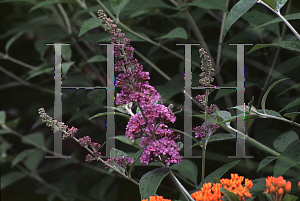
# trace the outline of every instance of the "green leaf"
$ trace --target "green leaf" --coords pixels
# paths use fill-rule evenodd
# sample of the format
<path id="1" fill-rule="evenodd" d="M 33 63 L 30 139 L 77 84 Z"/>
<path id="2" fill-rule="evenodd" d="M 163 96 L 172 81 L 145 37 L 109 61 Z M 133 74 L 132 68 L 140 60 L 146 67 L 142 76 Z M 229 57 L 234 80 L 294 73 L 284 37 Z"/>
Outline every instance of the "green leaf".
<path id="1" fill-rule="evenodd" d="M 251 10 L 244 14 L 242 18 L 246 20 L 252 27 L 256 27 L 264 23 L 272 20 L 274 18 L 270 14 L 265 12 L 261 12 L 257 10 Z M 267 26 L 262 29 L 253 29 L 251 30 L 257 33 L 262 37 L 262 35 L 265 30 L 270 31 L 274 33 L 278 36 L 280 36 L 280 32 L 279 25 L 277 24 L 274 24 Z"/>
<path id="2" fill-rule="evenodd" d="M 230 124 L 230 122 L 225 121 L 228 120 L 232 118 L 231 115 L 231 113 L 227 111 L 218 111 L 220 112 L 219 117 L 223 118 L 222 119 L 222 123 L 225 123 L 228 127 Z M 218 122 L 219 124 L 219 120 L 218 118 Z"/>
<path id="3" fill-rule="evenodd" d="M 116 139 L 126 144 L 133 146 L 134 144 L 135 143 L 125 136 L 121 135 L 119 136 L 111 137 L 112 139 Z M 109 137 L 108 139 L 110 139 Z"/>
<path id="4" fill-rule="evenodd" d="M 0 126 L 3 125 L 5 125 L 6 118 L 6 114 L 5 111 L 1 110 L 3 111 L 0 111 Z"/>
<path id="5" fill-rule="evenodd" d="M 218 133 L 216 134 L 215 134 L 210 137 L 209 142 L 218 141 L 226 140 L 230 139 L 234 139 L 236 138 L 236 134 L 219 133 Z"/>
<path id="6" fill-rule="evenodd" d="M 127 156 L 127 154 L 121 150 L 119 150 L 113 147 L 110 152 L 110 158 L 116 157 L 120 157 L 122 154 L 123 157 Z"/>
<path id="7" fill-rule="evenodd" d="M 266 109 L 265 111 L 267 112 L 265 113 L 271 116 L 280 117 L 278 118 L 283 118 L 278 112 L 271 110 Z M 257 112 L 262 113 L 263 113 L 263 110 L 261 109 L 257 109 Z"/>
<path id="8" fill-rule="evenodd" d="M 292 122 L 294 122 L 295 117 L 300 114 L 300 112 L 291 112 L 293 113 L 288 113 L 284 114 L 284 116 L 292 119 Z"/>
<path id="9" fill-rule="evenodd" d="M 181 27 L 178 27 L 174 29 L 167 34 L 159 37 L 157 38 L 156 39 L 156 40 L 167 39 L 180 38 L 187 39 L 187 34 L 185 30 Z"/>
<path id="10" fill-rule="evenodd" d="M 285 78 L 280 80 L 279 80 L 275 82 L 268 88 L 263 97 L 262 100 L 261 104 L 263 112 L 266 114 L 265 104 L 266 102 L 267 97 L 270 92 L 276 85 L 285 80 L 289 79 L 290 78 Z"/>
<path id="11" fill-rule="evenodd" d="M 279 47 L 284 48 L 286 49 L 300 52 L 300 42 L 298 41 L 280 41 L 282 42 L 277 42 L 269 44 L 256 44 L 247 54 L 251 53 L 259 49 L 267 47 Z"/>
<path id="12" fill-rule="evenodd" d="M 124 157 L 128 155 L 124 152 L 115 148 L 112 148 L 110 152 L 110 158 L 117 157 L 121 157 L 119 156 Z M 119 164 L 113 161 L 111 161 L 113 166 L 117 168 L 118 170 L 124 174 L 125 174 L 125 170 L 124 168 L 119 166 Z"/>
<path id="13" fill-rule="evenodd" d="M 197 182 L 198 169 L 196 165 L 193 161 L 185 159 L 179 164 L 175 164 L 171 166 L 171 170 L 177 170 L 179 173 L 180 174 L 187 179 L 188 179 L 196 184 Z"/>
<path id="14" fill-rule="evenodd" d="M 98 62 L 108 61 L 107 60 L 107 58 L 102 55 L 96 55 L 87 60 L 87 63 Z"/>
<path id="15" fill-rule="evenodd" d="M 226 0 L 197 0 L 190 3 L 183 4 L 179 6 L 178 5 L 178 9 L 181 9 L 190 6 L 196 6 L 200 8 L 206 9 L 207 10 L 212 9 L 216 9 L 221 10 L 226 13 L 228 12 L 227 8 L 226 7 Z"/>
<path id="16" fill-rule="evenodd" d="M 141 195 L 141 199 L 148 199 L 150 195 L 151 196 L 154 196 L 161 182 L 168 173 L 169 173 L 170 169 L 165 167 L 161 167 L 163 168 L 158 168 L 151 171 L 145 174 L 144 174 L 140 180 L 139 190 Z"/>
<path id="17" fill-rule="evenodd" d="M 22 142 L 26 144 L 36 145 L 34 144 L 36 144 L 42 147 L 45 147 L 44 138 L 43 134 L 39 132 L 37 133 L 30 134 L 28 135 L 23 137 Z"/>
<path id="18" fill-rule="evenodd" d="M 1 177 L 1 190 L 12 184 L 17 181 L 22 179 L 27 176 L 26 175 L 26 174 L 22 172 L 18 171 L 11 171 L 6 174 L 2 176 Z"/>
<path id="19" fill-rule="evenodd" d="M 35 2 L 31 0 L 4 0 L 0 2 L 1 5 L 1 3 L 5 3 L 18 2 L 25 2 L 35 4 Z"/>
<path id="20" fill-rule="evenodd" d="M 213 178 L 215 177 L 219 179 L 229 170 L 239 163 L 242 160 L 236 160 L 238 161 L 234 161 L 224 165 L 219 168 L 211 173 L 204 179 L 204 183 L 211 182 L 213 182 Z M 199 189 L 202 185 L 202 181 L 199 185 Z"/>
<path id="21" fill-rule="evenodd" d="M 290 87 L 281 93 L 277 95 L 277 97 L 293 89 L 295 89 L 300 88 L 300 83 L 296 84 Z M 299 64 L 298 63 L 298 65 L 299 65 Z"/>
<path id="22" fill-rule="evenodd" d="M 172 128 L 168 128 L 171 130 L 173 130 L 179 133 L 190 137 L 190 139 L 191 137 L 193 141 L 194 140 L 201 148 L 202 146 L 202 144 L 194 137 L 189 134 L 179 130 Z"/>
<path id="23" fill-rule="evenodd" d="M 183 147 L 184 146 L 182 142 L 178 142 L 175 144 L 179 146 L 177 147 L 180 149 L 179 152 Z"/>
<path id="24" fill-rule="evenodd" d="M 277 65 L 274 70 L 272 74 L 272 80 L 271 78 L 270 82 L 273 82 L 273 79 L 277 80 L 279 78 L 283 75 L 293 71 L 294 70 L 300 67 L 300 56 L 295 56 Z M 297 84 L 289 88 L 283 92 L 276 96 L 278 96 L 282 94 L 289 90 L 293 89 L 293 87 L 297 88 Z"/>
<path id="25" fill-rule="evenodd" d="M 239 201 L 238 197 L 233 193 L 223 188 L 220 188 L 220 192 L 223 192 L 224 193 L 232 199 L 229 200 L 235 201 Z"/>
<path id="26" fill-rule="evenodd" d="M 101 22 L 99 18 L 90 18 L 86 20 L 85 20 L 81 26 L 78 36 L 79 37 L 81 36 L 88 31 L 95 28 L 100 26 L 103 27 L 105 26 L 101 23 Z"/>
<path id="27" fill-rule="evenodd" d="M 225 140 L 232 139 L 236 139 L 236 134 L 220 133 L 216 133 L 218 134 L 215 134 L 210 137 L 208 142 L 220 141 Z M 197 143 L 196 143 L 191 146 L 192 147 L 194 147 L 198 145 Z"/>
<path id="28" fill-rule="evenodd" d="M 258 168 L 256 172 L 260 171 L 260 170 L 270 163 L 274 160 L 278 158 L 279 157 L 273 156 L 268 156 L 262 160 L 259 164 Z"/>
<path id="29" fill-rule="evenodd" d="M 71 62 L 63 62 L 62 65 L 62 74 L 65 76 L 69 70 L 71 66 L 76 62 L 73 61 Z"/>
<path id="30" fill-rule="evenodd" d="M 7 130 L 4 129 L 0 129 L 0 135 L 5 134 L 10 134 L 11 132 Z"/>
<path id="31" fill-rule="evenodd" d="M 278 158 L 275 165 L 274 170 L 274 177 L 277 177 L 282 175 L 288 170 L 292 167 L 297 165 L 300 161 L 300 140 L 296 140 L 288 146 L 285 150 Z"/>
<path id="32" fill-rule="evenodd" d="M 113 114 L 121 116 L 128 118 L 129 118 L 131 117 L 127 115 L 122 113 L 114 112 L 107 112 L 103 113 L 99 113 L 89 118 L 89 120 L 90 120 L 97 117 L 109 115 L 113 115 Z"/>
<path id="33" fill-rule="evenodd" d="M 62 58 L 66 60 L 67 61 L 71 61 L 72 53 L 72 51 L 70 45 L 63 45 L 61 51 Z"/>
<path id="34" fill-rule="evenodd" d="M 266 186 L 266 178 L 260 178 L 252 180 L 253 186 L 250 190 L 250 193 L 254 194 L 255 193 L 259 193 L 261 194 L 264 190 L 265 192 Z"/>
<path id="35" fill-rule="evenodd" d="M 117 17 L 118 19 L 119 17 L 119 15 L 121 11 L 126 5 L 129 1 L 130 0 L 111 0 L 110 3 L 111 1 L 111 6 L 115 13 Z"/>
<path id="36" fill-rule="evenodd" d="M 171 81 L 170 81 L 163 85 L 157 86 L 155 87 L 156 89 L 161 95 L 163 99 L 163 102 L 165 102 L 171 98 L 175 95 L 182 91 L 182 90 L 184 87 L 184 80 L 181 74 L 174 76 Z"/>
<path id="37" fill-rule="evenodd" d="M 252 106 L 253 106 L 254 101 L 254 97 L 253 95 L 251 100 L 248 104 L 248 110 L 249 114 L 250 114 Z"/>
<path id="38" fill-rule="evenodd" d="M 8 40 L 5 46 L 5 51 L 7 55 L 8 53 L 8 51 L 11 45 L 22 35 L 23 35 L 24 31 L 21 31 L 19 32 L 12 37 Z"/>
<path id="39" fill-rule="evenodd" d="M 144 150 L 144 148 L 142 148 L 137 152 L 136 153 L 133 158 L 134 161 L 130 167 L 128 175 L 131 177 L 131 173 L 133 169 L 133 168 L 135 165 L 135 164 L 140 158 Z"/>
<path id="40" fill-rule="evenodd" d="M 39 165 L 42 160 L 44 159 L 45 154 L 46 153 L 40 150 L 37 149 L 31 153 L 27 158 L 25 161 L 25 165 L 28 169 L 32 171 L 36 170 L 36 169 Z"/>
<path id="41" fill-rule="evenodd" d="M 54 67 L 50 67 L 48 68 L 37 70 L 32 70 L 28 72 L 28 77 L 26 77 L 26 80 L 30 80 L 30 79 L 42 74 L 46 73 L 51 72 L 53 73 L 54 69 Z"/>
<path id="42" fill-rule="evenodd" d="M 300 105 L 300 98 L 298 98 L 288 104 L 283 108 L 278 112 L 280 112 L 284 111 L 290 108 Z"/>
<path id="43" fill-rule="evenodd" d="M 223 30 L 222 41 L 223 41 L 228 31 L 233 24 L 242 16 L 251 8 L 256 4 L 257 0 L 240 0 L 233 6 L 228 15 L 226 19 L 225 24 Z"/>
<path id="44" fill-rule="evenodd" d="M 272 9 L 276 11 L 280 11 L 280 10 L 285 4 L 288 0 L 264 0 L 262 1 L 269 5 Z"/>
<path id="45" fill-rule="evenodd" d="M 39 3 L 38 3 L 29 10 L 29 12 L 33 12 L 32 11 L 37 9 L 40 8 L 48 6 L 53 4 L 64 3 L 74 3 L 74 1 L 58 0 L 54 0 L 56 1 L 43 1 Z"/>
<path id="46" fill-rule="evenodd" d="M 275 23 L 282 22 L 282 19 L 279 17 L 276 18 L 261 25 L 255 28 L 256 29 L 269 25 Z M 283 16 L 286 20 L 291 20 L 300 19 L 300 13 L 293 13 L 295 14 L 291 14 Z"/>
<path id="47" fill-rule="evenodd" d="M 273 144 L 274 148 L 278 150 L 279 152 L 283 152 L 291 143 L 297 140 L 299 140 L 299 138 L 296 132 L 294 131 L 289 131 L 287 132 L 286 132 L 277 137 L 273 142 Z"/>
<path id="48" fill-rule="evenodd" d="M 13 167 L 25 158 L 32 154 L 36 149 L 28 149 L 20 153 L 14 158 L 12 162 L 11 167 Z"/>
<path id="49" fill-rule="evenodd" d="M 299 198 L 293 195 L 287 194 L 286 194 L 281 201 L 297 201 L 298 199 Z"/>

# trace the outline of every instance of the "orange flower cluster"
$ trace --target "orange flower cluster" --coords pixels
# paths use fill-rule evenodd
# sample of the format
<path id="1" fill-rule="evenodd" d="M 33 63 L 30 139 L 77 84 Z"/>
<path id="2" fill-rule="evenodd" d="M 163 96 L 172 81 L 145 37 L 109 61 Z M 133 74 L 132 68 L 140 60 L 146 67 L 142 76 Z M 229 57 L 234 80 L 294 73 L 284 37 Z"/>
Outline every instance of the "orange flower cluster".
<path id="1" fill-rule="evenodd" d="M 249 189 L 251 189 L 253 185 L 252 181 L 246 178 L 245 181 L 245 185 L 244 187 L 241 183 L 243 182 L 244 178 L 243 176 L 238 176 L 238 174 L 231 174 L 231 179 L 220 179 L 221 183 L 214 183 L 212 189 L 211 187 L 211 183 L 205 183 L 201 189 L 201 191 L 194 192 L 194 193 L 190 195 L 197 201 L 221 201 L 222 195 L 221 191 L 220 193 L 220 189 L 223 185 L 223 188 L 233 193 L 241 200 L 245 201 L 246 196 L 247 197 L 251 198 L 252 196 L 250 192 L 249 193 Z"/>
<path id="2" fill-rule="evenodd" d="M 221 195 L 220 189 L 222 186 L 222 184 L 218 183 L 214 183 L 212 189 L 211 187 L 211 183 L 204 183 L 203 186 L 200 191 L 195 192 L 190 196 L 193 198 L 197 201 L 221 201 L 222 193 Z"/>
<path id="3" fill-rule="evenodd" d="M 169 199 L 163 199 L 163 197 L 161 196 L 149 196 L 149 200 L 147 199 L 143 199 L 142 201 L 172 201 Z"/>
<path id="4" fill-rule="evenodd" d="M 223 188 L 237 195 L 238 199 L 241 200 L 245 201 L 246 196 L 247 197 L 251 198 L 252 196 L 250 192 L 249 193 L 249 189 L 251 189 L 253 185 L 252 180 L 250 180 L 246 178 L 245 181 L 245 186 L 242 185 L 244 178 L 243 176 L 238 176 L 238 174 L 231 174 L 231 179 L 226 179 L 228 178 L 222 179 L 220 180 L 223 185 Z"/>
<path id="5" fill-rule="evenodd" d="M 271 196 L 274 201 L 280 201 L 282 198 L 285 190 L 286 193 L 289 193 L 291 190 L 291 182 L 289 181 L 284 180 L 282 176 L 280 176 L 277 178 L 275 178 L 271 176 L 269 176 L 266 180 L 266 190 L 265 194 L 270 193 Z"/>

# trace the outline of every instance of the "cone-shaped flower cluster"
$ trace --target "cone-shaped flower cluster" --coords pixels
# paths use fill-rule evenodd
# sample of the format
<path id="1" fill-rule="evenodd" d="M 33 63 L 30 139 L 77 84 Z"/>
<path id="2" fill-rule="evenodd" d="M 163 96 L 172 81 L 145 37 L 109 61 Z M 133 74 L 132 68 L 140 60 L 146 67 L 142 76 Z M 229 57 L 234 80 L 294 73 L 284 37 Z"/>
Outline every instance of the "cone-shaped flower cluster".
<path id="1" fill-rule="evenodd" d="M 142 164 L 147 164 L 152 161 L 159 161 L 165 164 L 175 163 L 179 163 L 182 159 L 178 152 L 180 150 L 174 140 L 178 138 L 168 127 L 165 123 L 175 123 L 176 118 L 172 110 L 163 105 L 161 96 L 148 81 L 150 79 L 149 72 L 144 72 L 142 67 L 134 57 L 134 49 L 130 44 L 130 39 L 127 39 L 121 31 L 113 22 L 102 10 L 98 10 L 98 15 L 102 22 L 105 26 L 105 30 L 111 34 L 111 43 L 115 44 L 114 49 L 115 57 L 120 59 L 115 63 L 115 71 L 120 72 L 116 80 L 116 87 L 123 87 L 120 93 L 116 100 L 117 105 L 127 104 L 131 102 L 139 109 L 130 119 L 126 128 L 126 136 L 132 140 L 139 137 L 143 137 L 141 143 L 145 148 L 140 159 Z"/>
<path id="2" fill-rule="evenodd" d="M 271 197 L 274 201 L 279 201 L 282 199 L 284 192 L 289 193 L 291 190 L 291 182 L 289 181 L 284 180 L 282 176 L 280 176 L 277 178 L 270 176 L 266 179 L 266 189 L 265 194 L 270 193 Z"/>

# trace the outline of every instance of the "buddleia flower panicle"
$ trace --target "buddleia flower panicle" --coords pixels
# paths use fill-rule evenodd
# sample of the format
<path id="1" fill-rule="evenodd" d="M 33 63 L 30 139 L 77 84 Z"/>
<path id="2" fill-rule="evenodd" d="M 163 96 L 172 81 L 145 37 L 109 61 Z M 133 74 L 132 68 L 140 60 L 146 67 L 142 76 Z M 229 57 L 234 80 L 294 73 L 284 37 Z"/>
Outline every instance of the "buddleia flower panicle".
<path id="1" fill-rule="evenodd" d="M 126 127 L 126 137 L 131 139 L 142 138 L 141 143 L 145 149 L 140 158 L 141 164 L 147 164 L 153 161 L 159 161 L 165 164 L 178 163 L 182 161 L 182 158 L 178 152 L 180 150 L 174 140 L 179 138 L 179 135 L 174 134 L 172 130 L 168 129 L 167 123 L 175 123 L 176 118 L 172 110 L 174 108 L 164 106 L 160 95 L 154 87 L 150 85 L 149 81 L 150 79 L 149 72 L 143 71 L 143 66 L 134 57 L 134 49 L 130 44 L 131 40 L 125 37 L 125 35 L 102 10 L 98 10 L 98 15 L 107 32 L 111 34 L 110 40 L 113 45 L 114 43 L 114 55 L 118 60 L 115 64 L 115 71 L 120 72 L 116 79 L 116 86 L 122 88 L 120 93 L 116 98 L 116 105 L 121 105 L 133 103 L 133 107 L 137 107 L 138 109 L 135 115 L 132 115 Z"/>
<path id="2" fill-rule="evenodd" d="M 60 130 L 61 130 L 63 135 L 62 139 L 65 140 L 72 137 L 78 130 L 78 129 L 74 127 L 68 128 L 68 126 L 63 123 L 65 122 L 58 122 L 58 121 L 53 119 L 52 117 L 48 116 L 44 109 L 45 108 L 41 108 L 38 110 L 41 118 L 42 122 L 46 122 L 46 126 L 51 128 L 52 129 L 54 133 Z"/>
<path id="3" fill-rule="evenodd" d="M 199 49 L 199 50 L 201 61 L 201 68 L 202 72 L 199 76 L 202 78 L 199 81 L 200 85 L 203 86 L 207 87 L 212 86 L 214 86 L 210 84 L 214 81 L 214 80 L 213 76 L 215 71 L 213 67 L 210 59 L 206 51 L 203 48 Z"/>
<path id="4" fill-rule="evenodd" d="M 58 121 L 53 119 L 52 117 L 48 116 L 43 107 L 38 110 L 43 123 L 44 122 L 46 122 L 46 126 L 51 127 L 54 133 L 60 130 L 62 131 L 62 139 L 65 140 L 71 138 L 75 139 L 80 145 L 81 146 L 87 148 L 85 149 L 89 149 L 88 146 L 91 148 L 91 152 L 93 153 L 93 157 L 90 153 L 86 157 L 86 161 L 90 162 L 91 161 L 96 160 L 101 156 L 101 152 L 98 152 L 99 148 L 100 150 L 101 145 L 97 143 L 91 141 L 91 138 L 88 136 L 84 136 L 83 138 L 79 138 L 78 141 L 74 136 L 74 135 L 78 130 L 78 129 L 74 127 L 70 128 L 62 122 L 58 122 Z"/>

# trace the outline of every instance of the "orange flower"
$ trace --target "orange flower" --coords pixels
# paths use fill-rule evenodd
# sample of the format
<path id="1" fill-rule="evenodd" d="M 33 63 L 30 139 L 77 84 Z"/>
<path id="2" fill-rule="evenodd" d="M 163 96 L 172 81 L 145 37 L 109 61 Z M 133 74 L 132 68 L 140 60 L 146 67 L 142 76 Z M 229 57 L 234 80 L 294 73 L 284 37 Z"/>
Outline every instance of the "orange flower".
<path id="1" fill-rule="evenodd" d="M 244 177 L 237 174 L 231 174 L 231 178 L 230 180 L 226 178 L 220 180 L 223 185 L 223 188 L 237 195 L 238 199 L 241 200 L 245 201 L 246 196 L 247 197 L 251 198 L 252 196 L 250 192 L 249 193 L 249 189 L 251 189 L 253 185 L 252 180 L 250 180 L 246 178 L 245 181 L 245 186 L 242 185 L 242 183 L 244 179 Z"/>
<path id="2" fill-rule="evenodd" d="M 211 183 L 204 183 L 203 186 L 200 191 L 195 192 L 190 196 L 193 198 L 197 201 L 221 201 L 221 197 L 222 197 L 220 190 L 220 188 L 223 186 L 219 183 L 214 183 L 212 188 L 211 186 Z"/>
<path id="3" fill-rule="evenodd" d="M 142 201 L 172 201 L 169 199 L 163 199 L 163 197 L 161 196 L 149 196 L 149 200 L 147 199 L 143 199 Z"/>
<path id="4" fill-rule="evenodd" d="M 268 178 L 266 180 L 266 189 L 265 194 L 270 193 L 272 199 L 275 201 L 275 200 L 280 201 L 282 198 L 285 190 L 286 193 L 289 193 L 291 190 L 291 183 L 290 181 L 286 181 L 282 176 L 280 176 L 277 178 L 271 177 L 273 176 L 268 176 Z"/>

